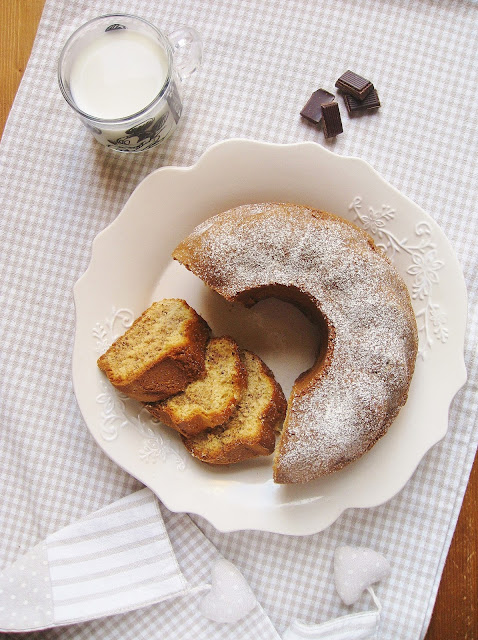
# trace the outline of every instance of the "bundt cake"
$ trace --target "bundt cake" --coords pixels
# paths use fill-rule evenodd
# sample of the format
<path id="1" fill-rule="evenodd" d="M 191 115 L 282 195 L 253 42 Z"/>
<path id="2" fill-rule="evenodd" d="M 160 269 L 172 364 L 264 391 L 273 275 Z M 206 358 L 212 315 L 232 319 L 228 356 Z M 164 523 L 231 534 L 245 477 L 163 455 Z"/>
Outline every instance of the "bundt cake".
<path id="1" fill-rule="evenodd" d="M 239 462 L 253 457 L 270 455 L 275 449 L 276 431 L 280 430 L 285 416 L 287 403 L 281 388 L 270 370 L 260 358 L 251 352 L 243 350 L 241 355 L 247 374 L 247 384 L 237 409 L 230 419 L 224 424 L 193 436 L 183 437 L 183 442 L 192 455 L 204 462 L 212 464 L 227 464 Z"/>
<path id="2" fill-rule="evenodd" d="M 107 376 L 113 386 L 130 397 L 145 402 L 156 402 L 181 391 L 191 382 L 205 375 L 205 356 L 206 346 L 210 336 L 210 330 L 207 324 L 183 299 L 166 299 L 154 303 L 125 331 L 97 361 L 98 366 Z"/>
<path id="3" fill-rule="evenodd" d="M 273 468 L 274 480 L 279 483 L 296 483 L 305 482 L 340 469 L 368 451 L 386 431 L 406 401 L 417 353 L 417 327 L 408 291 L 404 282 L 386 255 L 376 247 L 371 237 L 353 224 L 335 215 L 305 206 L 283 203 L 262 203 L 241 206 L 212 217 L 198 226 L 173 252 L 173 257 L 227 299 L 251 306 L 261 299 L 274 296 L 295 304 L 319 326 L 321 342 L 315 364 L 297 379 L 291 393 L 284 427 L 276 451 Z"/>
<path id="4" fill-rule="evenodd" d="M 146 407 L 153 416 L 174 429 L 185 435 L 193 435 L 208 428 L 212 428 L 225 423 L 236 409 L 245 388 L 247 379 L 246 371 L 241 359 L 238 345 L 233 339 L 226 336 L 211 339 L 207 346 L 205 364 L 206 373 L 205 377 L 191 383 L 181 392 L 161 402 L 155 403 L 146 403 Z"/>

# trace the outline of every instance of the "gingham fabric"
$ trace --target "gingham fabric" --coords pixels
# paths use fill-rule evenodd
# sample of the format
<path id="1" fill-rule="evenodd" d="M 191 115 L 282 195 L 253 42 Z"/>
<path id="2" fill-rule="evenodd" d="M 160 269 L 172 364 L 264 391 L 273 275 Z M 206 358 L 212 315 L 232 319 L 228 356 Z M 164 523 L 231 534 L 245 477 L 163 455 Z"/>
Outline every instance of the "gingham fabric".
<path id="1" fill-rule="evenodd" d="M 241 569 L 272 625 L 281 636 L 295 618 L 313 624 L 364 608 L 363 603 L 347 609 L 334 590 L 333 556 L 338 545 L 365 546 L 382 554 L 391 561 L 392 574 L 375 589 L 383 606 L 379 634 L 380 640 L 413 639 L 424 637 L 477 445 L 478 216 L 476 71 L 478 67 L 477 4 L 459 0 L 290 0 L 232 0 L 162 0 L 159 4 L 146 0 L 47 0 L 35 44 L 0 145 L 1 310 L 0 329 L 1 413 L 0 446 L 1 491 L 0 542 L 2 568 L 52 533 L 142 486 L 103 455 L 84 425 L 73 394 L 70 372 L 75 319 L 71 287 L 88 265 L 93 237 L 115 218 L 137 184 L 154 169 L 166 165 L 189 166 L 214 142 L 238 136 L 279 143 L 313 140 L 340 154 L 361 156 L 393 185 L 425 209 L 444 230 L 456 252 L 464 272 L 470 298 L 465 354 L 469 380 L 451 405 L 448 435 L 426 455 L 406 487 L 386 504 L 370 510 L 349 510 L 324 532 L 304 538 L 248 531 L 222 534 L 201 517 L 190 518 L 162 510 L 166 526 L 186 578 L 188 565 L 199 566 L 198 557 L 221 554 Z M 118 156 L 97 145 L 65 103 L 56 84 L 56 64 L 62 44 L 73 30 L 89 18 L 115 10 L 138 14 L 169 31 L 183 24 L 194 26 L 204 39 L 204 60 L 201 70 L 187 82 L 184 116 L 177 131 L 165 145 L 146 155 Z M 156 639 L 260 638 L 261 629 L 249 623 L 237 630 L 219 631 L 189 609 L 168 604 L 27 636 L 34 637 Z M 320 86 L 334 92 L 334 81 L 349 67 L 373 81 L 383 102 L 379 114 L 352 120 L 343 112 L 344 133 L 326 144 L 322 133 L 303 121 L 298 114 L 313 90 Z M 196 524 L 212 544 L 199 549 Z"/>

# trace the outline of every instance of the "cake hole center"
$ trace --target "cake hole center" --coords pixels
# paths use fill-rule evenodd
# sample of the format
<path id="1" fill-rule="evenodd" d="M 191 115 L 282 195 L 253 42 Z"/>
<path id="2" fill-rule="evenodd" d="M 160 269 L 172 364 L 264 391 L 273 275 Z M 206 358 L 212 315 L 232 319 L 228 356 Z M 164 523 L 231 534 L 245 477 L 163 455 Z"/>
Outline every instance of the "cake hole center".
<path id="1" fill-rule="evenodd" d="M 258 354 L 270 368 L 288 398 L 297 378 L 312 367 L 322 357 L 327 341 L 325 320 L 305 301 L 290 301 L 268 295 L 266 291 L 255 291 L 253 301 L 258 300 L 252 306 L 246 307 L 241 302 L 229 302 L 211 290 L 205 290 L 202 309 L 215 335 L 230 334 L 242 348 L 248 349 Z M 243 301 L 250 305 L 251 300 Z"/>

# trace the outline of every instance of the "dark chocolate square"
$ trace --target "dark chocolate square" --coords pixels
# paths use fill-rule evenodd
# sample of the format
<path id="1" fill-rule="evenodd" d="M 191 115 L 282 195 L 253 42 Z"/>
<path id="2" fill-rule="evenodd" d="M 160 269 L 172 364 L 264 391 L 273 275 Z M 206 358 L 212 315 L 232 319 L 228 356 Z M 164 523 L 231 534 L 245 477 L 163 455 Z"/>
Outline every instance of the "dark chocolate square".
<path id="1" fill-rule="evenodd" d="M 341 117 L 338 103 L 335 101 L 322 105 L 323 126 L 325 138 L 329 138 L 334 137 L 343 132 Z"/>
<path id="2" fill-rule="evenodd" d="M 349 115 L 355 115 L 353 114 L 363 113 L 367 111 L 372 111 L 378 109 L 380 106 L 380 102 L 377 91 L 374 89 L 362 100 L 358 100 L 354 97 L 352 95 L 344 94 L 343 98 Z"/>
<path id="3" fill-rule="evenodd" d="M 373 85 L 370 81 L 355 73 L 349 70 L 348 70 L 336 81 L 335 86 L 340 89 L 345 93 L 353 96 L 359 100 L 363 100 L 373 89 Z"/>
<path id="4" fill-rule="evenodd" d="M 318 90 L 314 91 L 306 104 L 300 113 L 300 115 L 312 123 L 319 125 L 322 119 L 322 115 L 321 106 L 334 100 L 334 94 L 320 88 Z"/>

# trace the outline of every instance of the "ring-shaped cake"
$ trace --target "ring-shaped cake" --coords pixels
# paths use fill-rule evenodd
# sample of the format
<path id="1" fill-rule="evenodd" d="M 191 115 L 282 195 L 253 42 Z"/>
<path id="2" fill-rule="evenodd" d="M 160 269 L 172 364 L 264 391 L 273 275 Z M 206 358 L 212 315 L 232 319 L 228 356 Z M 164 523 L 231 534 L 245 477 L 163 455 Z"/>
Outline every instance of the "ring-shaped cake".
<path id="1" fill-rule="evenodd" d="M 319 347 L 315 364 L 295 381 L 289 400 L 286 418 L 274 460 L 274 480 L 278 483 L 301 483 L 334 472 L 360 457 L 384 435 L 406 401 L 415 365 L 418 341 L 416 321 L 406 285 L 394 266 L 366 232 L 336 215 L 304 206 L 286 203 L 261 203 L 244 205 L 209 218 L 197 227 L 173 252 L 173 257 L 225 298 L 251 306 L 260 300 L 272 296 L 297 305 L 319 328 Z"/>

